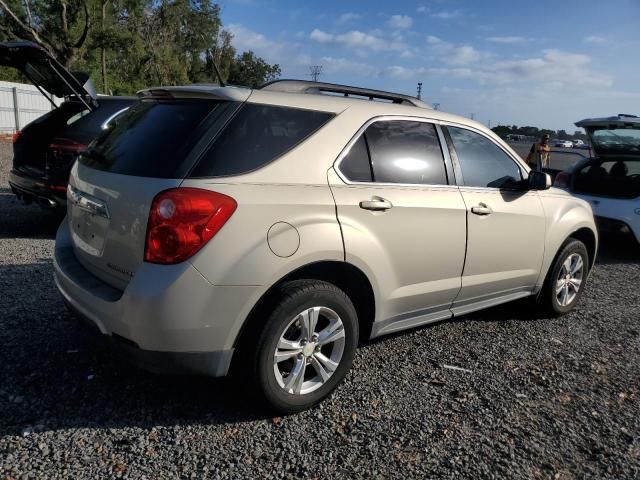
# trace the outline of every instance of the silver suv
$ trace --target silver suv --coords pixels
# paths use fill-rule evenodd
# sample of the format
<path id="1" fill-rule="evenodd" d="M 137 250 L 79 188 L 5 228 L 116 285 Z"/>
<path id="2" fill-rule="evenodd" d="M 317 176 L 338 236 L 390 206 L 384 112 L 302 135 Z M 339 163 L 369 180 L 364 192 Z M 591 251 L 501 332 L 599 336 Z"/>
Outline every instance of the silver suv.
<path id="1" fill-rule="evenodd" d="M 589 204 L 551 186 L 547 174 L 531 171 L 504 142 L 477 122 L 431 109 L 413 97 L 336 85 L 296 81 L 277 81 L 255 90 L 212 86 L 174 87 L 142 91 L 139 100 L 90 146 L 73 167 L 68 188 L 68 213 L 56 236 L 55 282 L 70 308 L 94 325 L 136 363 L 154 371 L 222 376 L 235 372 L 279 412 L 296 412 L 318 403 L 336 388 L 349 370 L 359 341 L 453 317 L 531 295 L 553 314 L 565 314 L 577 304 L 597 251 L 597 233 Z"/>

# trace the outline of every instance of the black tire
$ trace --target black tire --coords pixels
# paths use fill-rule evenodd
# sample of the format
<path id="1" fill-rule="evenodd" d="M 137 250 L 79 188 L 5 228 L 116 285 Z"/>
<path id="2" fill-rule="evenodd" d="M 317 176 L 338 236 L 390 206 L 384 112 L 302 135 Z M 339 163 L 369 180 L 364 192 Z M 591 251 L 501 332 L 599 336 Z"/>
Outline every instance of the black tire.
<path id="1" fill-rule="evenodd" d="M 583 242 L 573 238 L 569 238 L 561 247 L 550 268 L 542 290 L 537 302 L 545 311 L 553 316 L 561 316 L 570 312 L 577 304 L 584 290 L 586 281 L 589 271 L 589 257 L 587 249 Z M 556 286 L 564 263 L 568 258 L 575 254 L 579 255 L 583 263 L 581 282 L 572 300 L 567 305 L 562 305 L 556 291 Z"/>
<path id="2" fill-rule="evenodd" d="M 311 408 L 331 394 L 344 379 L 352 364 L 358 341 L 359 331 L 357 313 L 349 297 L 341 290 L 334 285 L 323 281 L 311 280 L 297 280 L 281 285 L 270 311 L 262 312 L 267 318 L 260 331 L 255 334 L 254 341 L 246 342 L 252 347 L 244 352 L 250 355 L 247 363 L 252 385 L 263 398 L 268 408 L 282 414 L 294 413 Z M 330 377 L 317 390 L 304 394 L 295 394 L 287 392 L 278 382 L 274 369 L 274 355 L 280 338 L 289 324 L 302 312 L 313 307 L 325 307 L 337 313 L 344 327 L 344 345 L 338 366 Z M 316 370 L 309 370 L 309 374 L 313 374 Z"/>

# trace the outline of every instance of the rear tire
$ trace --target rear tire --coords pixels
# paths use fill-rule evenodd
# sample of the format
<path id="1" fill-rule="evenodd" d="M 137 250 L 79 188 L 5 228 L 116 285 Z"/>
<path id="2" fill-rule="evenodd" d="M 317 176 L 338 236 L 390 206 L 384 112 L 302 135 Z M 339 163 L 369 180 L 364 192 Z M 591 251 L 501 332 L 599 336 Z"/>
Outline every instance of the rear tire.
<path id="1" fill-rule="evenodd" d="M 577 304 L 584 290 L 589 270 L 589 258 L 587 249 L 583 242 L 570 237 L 563 245 L 557 255 L 550 269 L 538 301 L 541 307 L 553 316 L 562 316 L 571 311 Z"/>
<path id="2" fill-rule="evenodd" d="M 309 280 L 298 280 L 282 284 L 271 309 L 262 313 L 268 316 L 262 328 L 255 336 L 251 348 L 244 350 L 245 354 L 252 356 L 248 360 L 249 380 L 263 398 L 269 408 L 283 414 L 295 413 L 312 407 L 330 395 L 344 379 L 352 364 L 359 336 L 357 313 L 351 301 L 345 293 L 334 285 L 323 281 Z"/>

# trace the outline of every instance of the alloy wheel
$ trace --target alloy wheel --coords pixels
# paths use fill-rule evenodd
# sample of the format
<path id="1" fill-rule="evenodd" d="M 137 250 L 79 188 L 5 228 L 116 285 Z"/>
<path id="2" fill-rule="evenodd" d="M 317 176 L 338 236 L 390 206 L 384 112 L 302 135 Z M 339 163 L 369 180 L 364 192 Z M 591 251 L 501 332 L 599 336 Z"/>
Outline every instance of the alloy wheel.
<path id="1" fill-rule="evenodd" d="M 315 391 L 327 382 L 338 368 L 344 352 L 345 342 L 345 329 L 341 318 L 335 311 L 327 307 L 316 306 L 306 309 L 298 314 L 288 323 L 280 337 L 273 356 L 273 367 L 276 380 L 279 386 L 289 394 L 304 395 Z"/>

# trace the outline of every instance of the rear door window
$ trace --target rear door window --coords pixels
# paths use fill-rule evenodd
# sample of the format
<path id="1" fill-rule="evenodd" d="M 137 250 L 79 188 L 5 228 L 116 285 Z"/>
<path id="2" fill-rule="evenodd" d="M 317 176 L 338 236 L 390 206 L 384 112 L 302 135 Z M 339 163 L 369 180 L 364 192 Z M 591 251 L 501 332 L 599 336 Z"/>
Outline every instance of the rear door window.
<path id="1" fill-rule="evenodd" d="M 190 174 L 191 178 L 213 177 L 239 175 L 261 168 L 293 148 L 320 128 L 333 117 L 331 113 L 260 104 L 245 104 L 218 137 Z"/>
<path id="2" fill-rule="evenodd" d="M 378 121 L 369 126 L 365 133 L 369 149 L 375 182 L 389 183 L 447 185 L 447 179 L 444 159 L 434 124 L 416 121 L 392 120 L 394 121 Z"/>
<path id="3" fill-rule="evenodd" d="M 182 178 L 190 165 L 186 165 L 187 157 L 195 144 L 205 132 L 210 123 L 210 119 L 223 109 L 224 102 L 199 99 L 188 100 L 144 99 L 131 106 L 111 129 L 103 132 L 80 158 L 80 162 L 94 168 L 120 174 L 136 176 L 164 178 Z"/>

